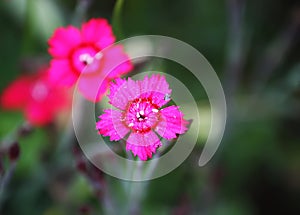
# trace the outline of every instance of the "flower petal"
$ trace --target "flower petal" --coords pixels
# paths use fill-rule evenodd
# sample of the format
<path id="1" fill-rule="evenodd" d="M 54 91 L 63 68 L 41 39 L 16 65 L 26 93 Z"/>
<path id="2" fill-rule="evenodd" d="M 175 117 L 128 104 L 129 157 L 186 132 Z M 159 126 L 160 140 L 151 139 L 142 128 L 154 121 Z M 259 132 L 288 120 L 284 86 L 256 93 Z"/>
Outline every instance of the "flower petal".
<path id="1" fill-rule="evenodd" d="M 10 109 L 16 109 L 23 108 L 30 97 L 30 91 L 31 83 L 32 81 L 30 77 L 27 77 L 23 76 L 12 82 L 3 92 L 1 96 L 1 105 L 3 108 Z"/>
<path id="2" fill-rule="evenodd" d="M 108 110 L 104 110 L 104 114 L 98 117 L 101 119 L 96 124 L 96 129 L 98 129 L 99 133 L 103 135 L 104 136 L 110 136 L 110 140 L 113 141 L 117 141 L 123 138 L 130 130 L 123 124 L 122 117 L 123 117 L 121 112 L 117 110 L 114 110 L 110 109 Z"/>
<path id="3" fill-rule="evenodd" d="M 52 56 L 61 58 L 63 57 L 67 57 L 72 49 L 81 43 L 81 36 L 80 31 L 76 28 L 72 26 L 67 26 L 69 27 L 63 28 L 64 27 L 57 28 L 54 32 L 52 36 L 48 41 L 49 47 L 48 51 Z"/>
<path id="4" fill-rule="evenodd" d="M 138 156 L 141 160 L 147 160 L 147 159 L 152 157 L 152 153 L 155 153 L 157 148 L 161 146 L 161 143 L 158 137 L 154 132 L 151 131 L 143 134 L 141 133 L 137 133 L 133 132 L 130 134 L 126 143 L 126 149 L 127 151 L 131 150 L 133 154 Z"/>
<path id="5" fill-rule="evenodd" d="M 25 116 L 26 118 L 31 124 L 39 126 L 45 125 L 49 123 L 53 120 L 53 113 L 51 113 L 45 104 L 41 103 L 31 103 L 26 107 L 25 112 Z"/>
<path id="6" fill-rule="evenodd" d="M 169 86 L 164 77 L 160 75 L 154 75 L 150 78 L 146 77 L 141 81 L 134 81 L 129 78 L 127 82 L 122 83 L 118 88 L 115 87 L 110 89 L 111 93 L 109 97 L 110 99 L 110 103 L 116 107 L 124 110 L 127 106 L 129 102 L 137 98 L 151 98 L 153 103 L 160 107 L 167 103 L 171 99 L 165 97 L 171 93 Z"/>
<path id="7" fill-rule="evenodd" d="M 97 19 L 92 19 L 82 25 L 82 38 L 84 43 L 93 43 L 100 49 L 102 49 L 114 43 L 115 42 L 115 38 L 113 34 L 111 26 L 108 24 L 107 20 L 99 18 Z"/>
<path id="8" fill-rule="evenodd" d="M 51 82 L 59 85 L 71 87 L 76 81 L 77 80 L 77 76 L 70 66 L 68 60 L 62 60 L 53 59 L 50 63 L 49 74 L 49 78 Z"/>
<path id="9" fill-rule="evenodd" d="M 102 82 L 100 84 L 101 77 L 99 78 L 95 76 L 96 77 L 90 78 L 81 76 L 81 77 L 79 80 L 78 87 L 80 92 L 85 98 L 94 103 L 100 101 L 103 96 L 107 90 L 109 86 L 109 82 L 106 80 L 102 80 Z"/>
<path id="10" fill-rule="evenodd" d="M 123 48 L 119 45 L 120 46 L 113 46 L 100 53 L 104 56 L 98 59 L 95 57 L 92 63 L 85 67 L 79 79 L 79 88 L 83 95 L 88 99 L 94 102 L 99 101 L 102 96 L 106 91 L 108 87 L 108 83 L 109 81 L 118 77 L 128 72 L 132 69 L 132 64 L 128 61 L 128 56 L 123 52 Z M 116 64 L 119 62 L 124 62 L 119 65 Z"/>
<path id="11" fill-rule="evenodd" d="M 143 79 L 145 80 L 138 81 L 139 85 L 140 85 L 142 97 L 147 98 L 151 97 L 152 98 L 152 102 L 158 106 L 159 107 L 161 107 L 170 101 L 169 97 L 171 93 L 171 89 L 169 89 L 169 85 L 166 80 L 164 76 L 157 74 L 159 75 L 152 75 L 149 79 L 147 76 Z"/>
<path id="12" fill-rule="evenodd" d="M 111 92 L 109 97 L 110 99 L 109 103 L 118 108 L 122 110 L 125 110 L 127 107 L 129 102 L 140 96 L 140 88 L 138 84 L 133 80 L 129 78 L 127 79 L 129 80 L 124 82 L 120 85 L 116 85 L 119 87 L 111 87 L 110 90 Z"/>
<path id="13" fill-rule="evenodd" d="M 119 88 L 124 84 L 126 84 L 126 80 L 124 79 L 118 78 L 117 77 L 114 81 L 110 82 L 110 94 L 108 96 L 109 99 L 112 100 L 113 100 L 113 99 L 115 95 L 118 91 Z"/>
<path id="14" fill-rule="evenodd" d="M 187 121 L 183 119 L 183 114 L 182 112 L 178 110 L 179 106 L 170 106 L 160 110 L 161 115 L 161 119 L 157 126 L 156 125 L 155 131 L 161 136 L 167 139 L 169 139 L 176 138 L 176 134 L 183 134 L 187 129 L 188 121 Z"/>
<path id="15" fill-rule="evenodd" d="M 133 66 L 128 56 L 125 52 L 123 46 L 119 45 L 114 45 L 103 51 L 103 53 L 105 56 L 105 63 L 103 68 L 103 72 L 104 74 L 108 74 L 108 78 L 113 79 L 129 72 L 133 69 Z M 117 65 L 117 67 L 114 66 L 116 66 L 116 62 L 122 64 Z"/>

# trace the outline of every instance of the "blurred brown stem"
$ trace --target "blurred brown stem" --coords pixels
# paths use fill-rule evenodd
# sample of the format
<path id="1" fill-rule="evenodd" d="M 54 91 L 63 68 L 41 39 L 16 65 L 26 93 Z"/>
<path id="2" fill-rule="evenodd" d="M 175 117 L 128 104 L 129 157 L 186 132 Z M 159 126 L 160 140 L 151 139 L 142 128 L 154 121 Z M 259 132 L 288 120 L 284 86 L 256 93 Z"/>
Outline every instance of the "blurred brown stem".
<path id="1" fill-rule="evenodd" d="M 282 62 L 291 47 L 293 41 L 299 29 L 299 21 L 294 20 L 287 26 L 287 28 L 280 32 L 276 39 L 270 43 L 270 44 L 262 55 L 258 57 L 255 67 L 254 66 L 252 91 L 255 94 L 260 93 L 263 88 L 274 72 Z"/>
<path id="2" fill-rule="evenodd" d="M 90 5 L 92 4 L 93 0 L 78 0 L 77 3 L 73 17 L 71 21 L 73 25 L 78 26 L 80 26 L 83 21 L 84 21 L 86 14 L 87 11 Z"/>
<path id="3" fill-rule="evenodd" d="M 245 51 L 245 44 L 243 40 L 243 15 L 245 4 L 245 0 L 227 0 L 228 10 L 228 18 L 229 16 L 228 24 L 229 28 L 228 29 L 228 37 L 227 56 L 225 72 L 225 90 L 227 95 L 230 100 L 234 95 L 239 83 L 242 70 L 244 65 Z"/>
<path id="4" fill-rule="evenodd" d="M 8 186 L 11 179 L 14 173 L 16 166 L 16 161 L 9 164 L 11 165 L 8 168 L 5 172 L 3 176 L 0 180 L 0 213 L 2 209 L 2 205 L 5 200 L 5 193 L 7 186 Z"/>

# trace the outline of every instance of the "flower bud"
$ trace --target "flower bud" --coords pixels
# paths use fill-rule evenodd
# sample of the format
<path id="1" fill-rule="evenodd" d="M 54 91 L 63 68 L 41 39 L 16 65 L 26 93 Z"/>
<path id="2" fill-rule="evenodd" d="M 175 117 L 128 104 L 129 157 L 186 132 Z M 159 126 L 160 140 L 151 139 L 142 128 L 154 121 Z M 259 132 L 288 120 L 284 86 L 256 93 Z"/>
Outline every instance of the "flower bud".
<path id="1" fill-rule="evenodd" d="M 19 157 L 20 153 L 20 149 L 19 144 L 18 142 L 14 142 L 9 148 L 8 153 L 10 161 L 13 161 L 11 162 L 16 161 Z"/>

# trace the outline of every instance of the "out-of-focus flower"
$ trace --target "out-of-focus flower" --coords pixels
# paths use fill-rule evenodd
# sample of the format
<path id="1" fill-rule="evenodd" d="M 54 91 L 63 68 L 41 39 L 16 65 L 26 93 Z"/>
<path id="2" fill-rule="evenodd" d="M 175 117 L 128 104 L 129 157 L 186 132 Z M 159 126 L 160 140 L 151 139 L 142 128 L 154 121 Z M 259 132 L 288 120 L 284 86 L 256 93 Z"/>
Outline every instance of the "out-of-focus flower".
<path id="1" fill-rule="evenodd" d="M 152 157 L 152 153 L 155 153 L 157 148 L 161 146 L 161 142 L 157 134 L 169 140 L 177 137 L 177 134 L 183 134 L 187 129 L 188 122 L 183 118 L 183 113 L 179 111 L 179 107 L 174 105 L 167 107 L 161 108 L 170 101 L 171 90 L 169 89 L 169 85 L 166 81 L 164 76 L 158 75 L 153 75 L 151 78 L 145 77 L 144 80 L 134 81 L 129 78 L 128 81 L 122 79 L 118 79 L 113 83 L 111 85 L 110 89 L 109 102 L 118 109 L 112 109 L 104 110 L 104 114 L 98 117 L 101 119 L 95 125 L 101 135 L 110 136 L 110 141 L 117 141 L 123 138 L 129 133 L 130 133 L 126 142 L 126 150 L 130 150 L 142 160 L 146 160 Z"/>
<path id="2" fill-rule="evenodd" d="M 47 69 L 43 68 L 36 73 L 32 75 L 22 75 L 10 84 L 3 92 L 1 96 L 1 104 L 2 108 L 10 110 L 23 110 L 26 118 L 31 124 L 36 125 L 44 125 L 50 123 L 54 118 L 58 112 L 65 108 L 69 107 L 70 103 L 70 98 L 68 93 L 65 88 L 60 87 L 56 85 L 49 81 L 49 74 Z"/>
<path id="3" fill-rule="evenodd" d="M 124 51 L 121 45 L 110 46 L 115 42 L 115 36 L 113 35 L 112 28 L 105 19 L 99 19 L 92 19 L 82 25 L 80 30 L 70 25 L 65 28 L 61 27 L 56 29 L 49 41 L 49 52 L 53 58 L 51 61 L 50 72 L 50 77 L 52 81 L 58 84 L 66 86 L 73 86 L 81 74 L 85 79 L 79 86 L 80 92 L 88 99 L 92 101 L 99 100 L 106 90 L 110 81 L 115 78 L 130 71 L 132 69 L 132 65 Z M 122 63 L 110 71 L 110 65 L 117 61 Z M 95 81 L 97 81 L 97 92 L 95 98 L 95 89 L 90 85 L 95 86 Z M 94 65 L 86 69 L 86 66 L 92 64 Z M 96 59 L 97 63 L 93 64 Z M 111 48 L 104 49 L 109 46 Z M 101 87 L 99 83 L 102 83 Z"/>

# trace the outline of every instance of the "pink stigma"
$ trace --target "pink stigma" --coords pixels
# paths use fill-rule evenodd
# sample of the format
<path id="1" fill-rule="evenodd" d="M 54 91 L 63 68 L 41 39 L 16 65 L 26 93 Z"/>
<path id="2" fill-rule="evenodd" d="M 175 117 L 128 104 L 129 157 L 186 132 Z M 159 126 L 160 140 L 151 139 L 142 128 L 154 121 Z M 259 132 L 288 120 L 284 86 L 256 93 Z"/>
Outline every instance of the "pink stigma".
<path id="1" fill-rule="evenodd" d="M 149 132 L 152 128 L 156 126 L 159 121 L 160 117 L 160 114 L 157 105 L 153 103 L 151 98 L 138 98 L 129 103 L 128 108 L 124 113 L 125 122 L 126 126 L 130 128 L 133 132 L 140 133 L 144 133 Z"/>

